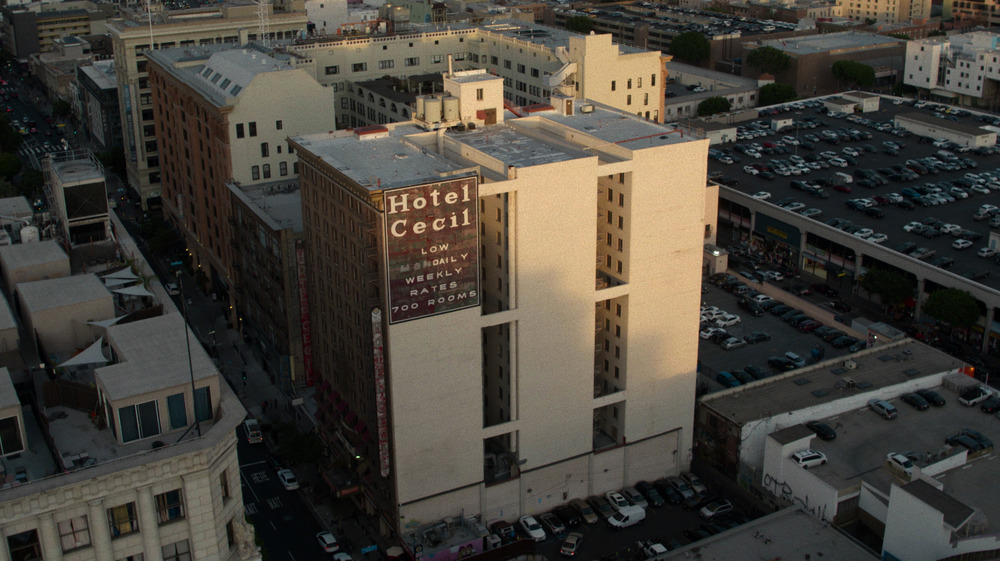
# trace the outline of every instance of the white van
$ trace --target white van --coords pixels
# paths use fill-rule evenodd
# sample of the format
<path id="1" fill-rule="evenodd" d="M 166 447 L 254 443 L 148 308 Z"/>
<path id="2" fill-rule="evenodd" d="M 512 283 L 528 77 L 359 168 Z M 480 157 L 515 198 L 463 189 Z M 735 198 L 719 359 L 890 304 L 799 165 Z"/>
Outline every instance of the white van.
<path id="1" fill-rule="evenodd" d="M 611 529 L 619 529 L 628 527 L 642 522 L 646 516 L 646 511 L 642 507 L 636 506 L 622 507 L 606 521 Z"/>
<path id="2" fill-rule="evenodd" d="M 254 419 L 246 419 L 243 424 L 243 427 L 249 444 L 256 444 L 262 442 L 262 434 L 258 422 Z"/>
<path id="3" fill-rule="evenodd" d="M 958 158 L 951 152 L 946 150 L 938 150 L 935 155 L 940 158 L 946 160 L 954 160 Z"/>
<path id="4" fill-rule="evenodd" d="M 853 176 L 847 173 L 843 172 L 837 172 L 834 174 L 837 179 L 841 181 L 845 184 L 849 184 L 853 182 Z"/>

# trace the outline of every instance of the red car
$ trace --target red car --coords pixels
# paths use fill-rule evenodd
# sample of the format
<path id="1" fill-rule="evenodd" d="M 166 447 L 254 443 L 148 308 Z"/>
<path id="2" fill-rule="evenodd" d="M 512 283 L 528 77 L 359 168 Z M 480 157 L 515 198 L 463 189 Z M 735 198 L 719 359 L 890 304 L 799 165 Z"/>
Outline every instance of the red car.
<path id="1" fill-rule="evenodd" d="M 799 331 L 805 333 L 809 333 L 814 331 L 818 328 L 822 326 L 822 324 L 818 322 L 814 321 L 806 321 L 798 326 Z"/>
<path id="2" fill-rule="evenodd" d="M 833 184 L 833 189 L 837 191 L 846 193 L 850 193 L 852 192 L 852 188 L 848 185 L 840 184 L 835 184 L 834 186 Z"/>

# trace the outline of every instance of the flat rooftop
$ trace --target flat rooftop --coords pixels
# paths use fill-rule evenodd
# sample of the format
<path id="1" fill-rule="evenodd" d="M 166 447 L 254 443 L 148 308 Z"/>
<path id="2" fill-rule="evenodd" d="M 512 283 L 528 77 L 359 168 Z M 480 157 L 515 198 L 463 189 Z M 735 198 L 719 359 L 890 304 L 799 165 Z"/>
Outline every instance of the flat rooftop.
<path id="1" fill-rule="evenodd" d="M 22 196 L 4 198 L 0 199 L 0 222 L 5 223 L 11 223 L 10 218 L 21 218 L 30 219 L 33 215 L 33 210 L 26 198 Z"/>
<path id="2" fill-rule="evenodd" d="M 117 83 L 114 65 L 110 59 L 105 61 L 95 61 L 89 65 L 79 67 L 80 71 L 86 75 L 99 87 L 103 89 L 113 89 L 117 88 Z"/>
<path id="3" fill-rule="evenodd" d="M 119 363 L 95 370 L 110 399 L 114 401 L 147 394 L 161 389 L 174 387 L 191 382 L 192 377 L 197 381 L 218 376 L 218 372 L 212 360 L 198 342 L 197 338 L 185 324 L 181 314 L 169 314 L 135 322 L 108 327 L 108 336 L 113 343 Z M 188 360 L 190 350 L 190 367 Z"/>
<path id="4" fill-rule="evenodd" d="M 902 340 L 860 351 L 848 357 L 857 363 L 857 370 L 848 370 L 843 367 L 844 357 L 827 360 L 732 389 L 707 395 L 700 402 L 722 413 L 733 422 L 739 425 L 785 412 L 812 407 L 844 398 L 843 387 L 845 377 L 854 380 L 859 390 L 870 392 L 903 383 L 917 377 L 959 369 L 964 365 L 962 361 L 929 346 L 910 339 Z"/>
<path id="5" fill-rule="evenodd" d="M 390 128 L 389 134 L 376 138 L 363 138 L 351 131 L 339 131 L 298 136 L 291 139 L 359 184 L 372 191 L 442 180 L 464 170 L 467 166 L 457 163 L 405 140 L 406 135 L 427 132 L 413 125 L 406 124 Z"/>
<path id="6" fill-rule="evenodd" d="M 902 40 L 871 33 L 851 31 L 839 32 L 776 40 L 763 40 L 758 42 L 762 46 L 770 46 L 792 55 L 801 55 L 871 48 L 878 46 L 891 46 L 902 43 Z"/>
<path id="7" fill-rule="evenodd" d="M 898 126 L 900 119 L 933 126 L 937 128 L 956 132 L 962 134 L 975 136 L 993 134 L 992 132 L 974 124 L 963 122 L 954 122 L 938 118 L 926 113 L 916 112 L 908 112 L 896 115 L 895 120 Z"/>
<path id="8" fill-rule="evenodd" d="M 14 271 L 25 268 L 60 261 L 66 261 L 68 266 L 69 257 L 56 240 L 47 240 L 46 241 L 0 246 L 0 260 L 7 271 Z"/>
<path id="9" fill-rule="evenodd" d="M 8 329 L 14 329 L 18 327 L 18 325 L 15 319 L 8 301 L 5 297 L 0 297 L 0 331 Z M 0 349 L 1 352 L 11 349 Z"/>
<path id="10" fill-rule="evenodd" d="M 822 420 L 837 432 L 836 440 L 824 441 L 814 438 L 809 446 L 824 453 L 828 459 L 828 464 L 811 468 L 809 472 L 838 489 L 852 488 L 864 481 L 888 495 L 892 484 L 901 485 L 907 483 L 883 466 L 887 454 L 893 452 L 918 455 L 917 466 L 925 465 L 927 457 L 937 454 L 947 455 L 962 452 L 964 448 L 953 450 L 945 444 L 945 438 L 967 428 L 979 431 L 1000 446 L 1000 427 L 995 416 L 982 412 L 978 406 L 967 407 L 959 403 L 957 393 L 938 386 L 935 390 L 947 401 L 946 405 L 919 411 L 897 399 L 889 400 L 899 412 L 895 420 L 884 420 L 867 408 L 851 410 Z M 964 466 L 944 472 L 935 478 L 944 484 L 944 491 L 964 504 L 981 509 L 991 521 L 1000 520 L 1000 506 L 993 498 L 1000 494 L 1000 462 L 993 461 L 998 456 L 994 453 L 973 460 Z"/>
<path id="11" fill-rule="evenodd" d="M 539 114 L 554 122 L 572 128 L 591 136 L 604 143 L 615 144 L 631 150 L 637 150 L 671 144 L 678 144 L 700 139 L 683 134 L 671 127 L 645 119 L 635 115 L 584 100 L 574 100 L 575 107 L 573 116 L 562 115 L 553 111 Z M 582 111 L 588 105 L 594 109 L 589 112 Z"/>
<path id="12" fill-rule="evenodd" d="M 43 280 L 17 284 L 17 289 L 28 311 L 33 312 L 55 309 L 106 298 L 110 300 L 112 296 L 103 283 L 95 274 L 84 274 L 72 276 Z M 93 320 L 108 319 L 110 318 L 89 318 Z"/>
<path id="13" fill-rule="evenodd" d="M 81 158 L 63 161 L 53 161 L 52 167 L 53 171 L 63 184 L 76 183 L 87 181 L 104 181 L 104 170 L 94 161 L 88 158 Z"/>
<path id="14" fill-rule="evenodd" d="M 279 181 L 249 186 L 238 186 L 231 184 L 227 184 L 231 191 L 251 209 L 266 223 L 276 230 L 289 229 L 297 233 L 302 231 L 303 226 L 302 217 L 301 195 L 298 178 L 285 181 Z"/>
<path id="15" fill-rule="evenodd" d="M 862 547 L 827 523 L 799 509 L 790 507 L 763 517 L 752 520 L 735 528 L 656 557 L 656 561 L 665 561 L 697 559 L 701 561 L 767 560 L 789 560 L 814 559 L 825 561 L 857 561 L 878 559 L 871 552 Z"/>
<path id="16" fill-rule="evenodd" d="M 454 74 L 448 77 L 451 80 L 458 83 L 473 83 L 490 81 L 495 80 L 501 80 L 504 78 L 488 73 L 484 68 L 483 70 L 454 72 Z"/>

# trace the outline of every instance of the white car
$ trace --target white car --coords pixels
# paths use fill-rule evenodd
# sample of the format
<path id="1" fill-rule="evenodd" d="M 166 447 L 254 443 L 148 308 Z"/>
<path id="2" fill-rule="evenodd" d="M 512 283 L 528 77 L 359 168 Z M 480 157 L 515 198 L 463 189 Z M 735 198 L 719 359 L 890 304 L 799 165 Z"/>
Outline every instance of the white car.
<path id="1" fill-rule="evenodd" d="M 840 158 L 833 158 L 829 160 L 829 164 L 838 167 L 844 168 L 848 167 L 848 162 Z"/>
<path id="2" fill-rule="evenodd" d="M 180 293 L 179 289 L 177 284 L 173 283 L 166 283 L 163 285 L 169 296 L 170 295 L 179 295 Z"/>
<path id="3" fill-rule="evenodd" d="M 706 340 L 711 338 L 715 334 L 719 332 L 724 332 L 725 330 L 715 327 L 709 327 L 699 333 L 699 337 Z"/>
<path id="4" fill-rule="evenodd" d="M 284 469 L 277 471 L 277 476 L 283 487 L 289 491 L 299 489 L 299 483 L 296 477 L 292 471 L 288 469 Z"/>
<path id="5" fill-rule="evenodd" d="M 805 208 L 806 204 L 799 202 L 795 202 L 788 204 L 785 208 L 788 210 L 793 212 Z"/>
<path id="6" fill-rule="evenodd" d="M 316 538 L 323 551 L 327 553 L 335 553 L 340 550 L 340 546 L 333 534 L 328 531 L 324 531 L 316 534 Z"/>
<path id="7" fill-rule="evenodd" d="M 546 536 L 544 530 L 534 517 L 529 515 L 527 515 L 520 518 L 519 522 L 524 532 L 532 539 L 536 541 L 544 541 Z"/>
<path id="8" fill-rule="evenodd" d="M 973 244 L 971 241 L 962 239 L 960 239 L 953 242 L 952 247 L 960 250 L 970 248 Z"/>
<path id="9" fill-rule="evenodd" d="M 620 510 L 624 508 L 628 508 L 630 504 L 623 495 L 617 492 L 611 492 L 606 493 L 606 498 L 613 508 Z"/>
<path id="10" fill-rule="evenodd" d="M 822 465 L 827 463 L 827 459 L 824 453 L 811 449 L 808 449 L 796 452 L 792 456 L 793 461 L 794 461 L 805 469 L 816 466 Z"/>
<path id="11" fill-rule="evenodd" d="M 873 230 L 867 228 L 863 228 L 853 233 L 853 235 L 860 238 L 865 239 L 869 238 L 874 234 Z"/>
<path id="12" fill-rule="evenodd" d="M 983 213 L 990 213 L 995 212 L 999 209 L 997 206 L 990 204 L 982 204 L 978 210 Z"/>
<path id="13" fill-rule="evenodd" d="M 911 460 L 902 454 L 898 453 L 888 453 L 886 459 L 887 463 L 892 466 L 908 474 L 912 474 L 914 465 Z"/>
<path id="14" fill-rule="evenodd" d="M 876 233 L 866 239 L 873 243 L 881 244 L 887 240 L 887 235 L 883 233 Z"/>
<path id="15" fill-rule="evenodd" d="M 895 204 L 903 201 L 904 199 L 902 195 L 898 193 L 892 192 L 885 195 L 889 202 Z"/>
<path id="16" fill-rule="evenodd" d="M 748 165 L 747 165 L 742 168 L 744 172 L 755 176 L 759 174 L 759 170 L 758 170 L 752 166 Z"/>
<path id="17" fill-rule="evenodd" d="M 741 320 L 740 316 L 733 314 L 727 314 L 720 318 L 715 320 L 715 325 L 720 328 L 727 327 L 739 324 Z"/>
<path id="18" fill-rule="evenodd" d="M 952 224 L 943 224 L 939 229 L 940 232 L 946 234 L 953 234 L 957 233 L 961 231 L 961 227 L 956 224 Z"/>
<path id="19" fill-rule="evenodd" d="M 920 222 L 916 221 L 911 221 L 903 226 L 904 233 L 905 232 L 910 232 L 915 228 L 919 227 L 924 225 Z"/>
<path id="20" fill-rule="evenodd" d="M 996 250 L 992 248 L 988 247 L 984 247 L 977 251 L 977 256 L 987 258 L 995 256 L 996 254 Z"/>
<path id="21" fill-rule="evenodd" d="M 771 198 L 771 193 L 766 191 L 760 191 L 752 195 L 753 198 L 760 200 L 765 201 Z"/>

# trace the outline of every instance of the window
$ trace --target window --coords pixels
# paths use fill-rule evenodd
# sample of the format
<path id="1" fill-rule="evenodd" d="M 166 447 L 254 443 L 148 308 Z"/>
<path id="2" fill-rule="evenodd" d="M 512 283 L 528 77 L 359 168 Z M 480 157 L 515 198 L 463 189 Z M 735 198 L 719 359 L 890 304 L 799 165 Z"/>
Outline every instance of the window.
<path id="1" fill-rule="evenodd" d="M 143 121 L 151 121 L 154 119 L 153 110 L 151 109 L 144 109 L 141 113 L 141 117 Z"/>
<path id="2" fill-rule="evenodd" d="M 263 167 L 263 177 L 264 179 L 268 179 L 271 177 L 271 173 L 270 164 L 264 164 Z"/>
<path id="3" fill-rule="evenodd" d="M 192 561 L 192 557 L 188 540 L 184 540 L 171 544 L 162 547 L 162 553 L 164 561 Z"/>
<path id="4" fill-rule="evenodd" d="M 627 89 L 632 89 L 632 79 L 628 79 L 627 82 Z"/>
<path id="5" fill-rule="evenodd" d="M 517 64 L 517 72 L 523 74 L 525 73 L 526 69 L 525 65 L 523 64 Z"/>
<path id="6" fill-rule="evenodd" d="M 325 74 L 328 75 L 335 75 L 339 74 L 339 66 L 335 65 L 333 66 L 329 66 L 325 67 Z"/>
<path id="7" fill-rule="evenodd" d="M 160 434 L 159 420 L 157 403 L 156 400 L 119 408 L 118 413 L 122 442 L 128 442 Z"/>
<path id="8" fill-rule="evenodd" d="M 355 72 L 362 72 L 367 71 L 367 63 L 353 63 L 352 66 L 352 71 Z"/>
<path id="9" fill-rule="evenodd" d="M 511 69 L 511 64 L 512 64 L 510 60 L 504 60 L 504 68 L 507 69 Z"/>
<path id="10" fill-rule="evenodd" d="M 185 401 L 183 393 L 168 396 L 167 401 L 170 425 L 171 430 L 187 426 Z"/>
<path id="11" fill-rule="evenodd" d="M 58 527 L 63 552 L 67 552 L 90 545 L 91 541 L 89 531 L 88 520 L 86 516 L 80 516 L 65 521 L 59 522 Z"/>
<path id="12" fill-rule="evenodd" d="M 392 60 L 382 60 L 378 62 L 379 66 L 379 69 L 390 69 L 394 68 L 394 61 Z"/>
<path id="13" fill-rule="evenodd" d="M 477 88 L 476 93 L 476 99 L 481 102 L 484 98 L 484 89 L 482 88 Z"/>
<path id="14" fill-rule="evenodd" d="M 211 391 L 209 385 L 201 388 L 196 389 L 194 394 L 195 408 L 195 413 L 197 421 L 207 421 L 213 419 Z"/>
<path id="15" fill-rule="evenodd" d="M 276 130 L 282 130 L 283 128 L 283 124 L 282 120 L 277 120 L 275 124 Z"/>
<path id="16" fill-rule="evenodd" d="M 234 520 L 231 519 L 226 525 L 227 543 L 229 548 L 232 549 L 234 545 L 236 545 L 235 535 L 234 528 Z"/>
<path id="17" fill-rule="evenodd" d="M 163 524 L 175 520 L 180 519 L 184 517 L 183 500 L 182 501 L 181 491 L 178 489 L 155 496 L 159 524 Z"/>
<path id="18" fill-rule="evenodd" d="M 443 60 L 443 55 L 432 55 L 432 63 L 436 64 L 438 63 L 442 63 L 444 59 Z"/>
<path id="19" fill-rule="evenodd" d="M 269 155 L 269 147 L 267 142 L 265 142 L 260 144 L 261 157 L 268 157 Z"/>
<path id="20" fill-rule="evenodd" d="M 530 71 L 531 76 L 536 78 L 539 77 L 540 73 L 538 69 L 536 68 L 531 68 Z"/>
<path id="21" fill-rule="evenodd" d="M 408 67 L 417 66 L 419 65 L 419 57 L 412 57 L 408 58 L 404 58 L 404 65 Z"/>
<path id="22" fill-rule="evenodd" d="M 110 533 L 113 538 L 133 533 L 139 531 L 136 514 L 135 503 L 128 503 L 126 504 L 107 509 L 107 514 Z"/>
<path id="23" fill-rule="evenodd" d="M 225 470 L 220 473 L 220 485 L 222 493 L 222 497 L 225 499 L 231 498 L 229 487 L 228 474 Z"/>
<path id="24" fill-rule="evenodd" d="M 251 167 L 251 175 L 253 180 L 259 180 L 260 178 L 260 173 L 259 166 L 255 165 Z"/>
<path id="25" fill-rule="evenodd" d="M 611 91 L 616 91 L 616 81 L 612 80 L 611 83 Z"/>
<path id="26" fill-rule="evenodd" d="M 631 105 L 632 101 L 632 97 L 631 95 L 627 95 L 627 105 Z"/>
<path id="27" fill-rule="evenodd" d="M 284 162 L 284 161 L 279 163 L 279 175 L 282 176 L 286 176 L 288 173 L 287 166 L 287 162 Z"/>

